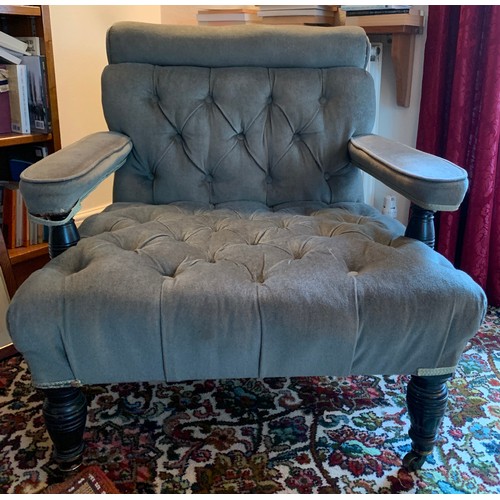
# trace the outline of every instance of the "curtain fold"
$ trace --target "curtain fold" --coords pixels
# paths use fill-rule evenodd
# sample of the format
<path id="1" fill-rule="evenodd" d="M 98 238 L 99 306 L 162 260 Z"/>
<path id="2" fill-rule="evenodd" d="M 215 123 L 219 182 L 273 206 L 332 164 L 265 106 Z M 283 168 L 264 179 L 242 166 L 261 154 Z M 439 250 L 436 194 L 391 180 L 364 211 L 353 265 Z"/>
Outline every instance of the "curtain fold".
<path id="1" fill-rule="evenodd" d="M 461 269 L 471 275 L 485 290 L 490 304 L 500 307 L 500 164 L 499 153 L 500 131 L 500 6 L 431 6 L 429 9 L 421 103 L 417 142 L 418 149 L 444 157 L 466 169 L 468 173 L 470 186 L 464 202 L 458 211 L 438 214 L 437 239 L 436 249 Z"/>

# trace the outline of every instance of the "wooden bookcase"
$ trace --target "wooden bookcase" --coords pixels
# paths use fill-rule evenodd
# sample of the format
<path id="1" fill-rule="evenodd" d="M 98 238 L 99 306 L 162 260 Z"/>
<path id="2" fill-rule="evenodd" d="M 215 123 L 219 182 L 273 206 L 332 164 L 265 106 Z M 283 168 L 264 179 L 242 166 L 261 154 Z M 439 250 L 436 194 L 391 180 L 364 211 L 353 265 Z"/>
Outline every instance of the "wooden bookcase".
<path id="1" fill-rule="evenodd" d="M 48 134 L 0 134 L 0 164 L 5 165 L 10 154 L 14 151 L 24 147 L 37 144 L 46 146 L 49 154 L 60 149 L 61 145 L 53 53 L 49 9 L 48 5 L 37 6 L 11 5 L 0 5 L 0 30 L 5 32 L 12 36 L 35 36 L 41 38 L 41 53 L 46 56 L 47 79 L 52 126 L 52 131 Z M 38 244 L 9 250 L 9 255 L 16 280 L 19 285 L 33 271 L 40 267 L 48 261 L 48 249 L 46 244 Z"/>

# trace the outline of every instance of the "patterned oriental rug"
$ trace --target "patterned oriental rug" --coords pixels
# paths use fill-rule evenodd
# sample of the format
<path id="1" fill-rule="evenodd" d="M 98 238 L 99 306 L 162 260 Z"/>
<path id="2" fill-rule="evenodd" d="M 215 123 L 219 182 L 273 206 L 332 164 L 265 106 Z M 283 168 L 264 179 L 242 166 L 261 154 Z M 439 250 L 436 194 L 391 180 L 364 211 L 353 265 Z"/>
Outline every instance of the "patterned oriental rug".
<path id="1" fill-rule="evenodd" d="M 405 399 L 406 377 L 376 376 L 335 379 L 324 377 L 250 380 L 197 381 L 179 384 L 127 384 L 95 386 L 88 389 L 89 409 L 84 466 L 98 466 L 121 493 L 500 493 L 500 309 L 490 308 L 480 333 L 470 342 L 451 385 L 448 411 L 443 423 L 442 434 L 433 456 L 417 474 L 401 469 L 401 459 L 410 447 Z M 61 481 L 50 461 L 51 446 L 42 422 L 40 395 L 32 390 L 28 370 L 19 355 L 0 363 L 0 493 L 34 493 Z"/>

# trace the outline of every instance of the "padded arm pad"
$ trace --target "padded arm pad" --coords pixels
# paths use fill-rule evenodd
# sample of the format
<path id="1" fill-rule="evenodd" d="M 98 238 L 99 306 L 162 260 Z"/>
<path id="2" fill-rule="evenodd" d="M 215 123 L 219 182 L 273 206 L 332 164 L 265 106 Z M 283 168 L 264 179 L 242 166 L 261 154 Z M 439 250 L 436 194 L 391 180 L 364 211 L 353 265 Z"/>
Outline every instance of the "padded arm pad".
<path id="1" fill-rule="evenodd" d="M 123 165 L 132 147 L 131 139 L 123 134 L 112 132 L 99 132 L 88 136 L 52 154 L 24 170 L 21 175 L 20 188 L 32 220 L 48 225 L 55 225 L 64 223 L 72 217 L 79 210 L 81 200 L 89 194 L 103 180 Z"/>
<path id="2" fill-rule="evenodd" d="M 435 211 L 453 211 L 459 208 L 467 190 L 468 184 L 467 172 L 453 163 L 438 157 L 376 135 L 365 135 L 352 138 L 348 146 L 351 159 L 357 166 L 424 209 Z"/>

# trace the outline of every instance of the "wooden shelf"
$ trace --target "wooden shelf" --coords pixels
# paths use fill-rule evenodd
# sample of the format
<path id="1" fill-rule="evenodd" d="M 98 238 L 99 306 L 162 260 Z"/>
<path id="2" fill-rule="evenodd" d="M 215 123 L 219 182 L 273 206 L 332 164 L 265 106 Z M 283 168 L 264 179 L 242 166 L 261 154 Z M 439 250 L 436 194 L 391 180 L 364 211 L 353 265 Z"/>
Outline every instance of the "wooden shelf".
<path id="1" fill-rule="evenodd" d="M 0 134 L 0 147 L 4 147 L 35 143 L 40 142 L 52 141 L 52 134 L 19 134 L 11 133 L 9 134 Z"/>
<path id="2" fill-rule="evenodd" d="M 0 5 L 0 15 L 4 14 L 11 15 L 35 16 L 41 16 L 41 11 L 40 6 L 32 6 L 18 5 L 20 6 L 12 5 Z"/>
<path id="3" fill-rule="evenodd" d="M 48 254 L 48 243 L 40 243 L 42 244 L 31 245 L 27 247 L 21 247 L 8 250 L 9 255 L 12 265 L 18 264 L 37 257 L 44 256 Z"/>
<path id="4" fill-rule="evenodd" d="M 393 26 L 386 26 L 382 25 L 378 26 L 363 27 L 368 35 L 373 34 L 421 34 L 423 28 L 416 26 L 407 25 Z"/>
<path id="5" fill-rule="evenodd" d="M 19 286 L 35 271 L 41 268 L 50 261 L 47 242 L 42 244 L 32 245 L 28 247 L 24 247 L 8 250 L 9 256 L 16 285 Z"/>
<path id="6" fill-rule="evenodd" d="M 411 24 L 391 25 L 384 25 L 384 15 L 378 16 L 367 16 L 366 26 L 360 21 L 358 25 L 364 29 L 368 36 L 373 35 L 389 35 L 392 39 L 392 44 L 391 55 L 395 71 L 396 80 L 397 104 L 403 107 L 410 107 L 411 90 L 415 44 L 415 37 L 423 32 L 424 16 L 420 16 L 420 22 L 419 26 Z M 382 24 L 374 25 L 374 18 Z"/>

